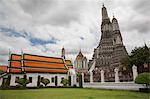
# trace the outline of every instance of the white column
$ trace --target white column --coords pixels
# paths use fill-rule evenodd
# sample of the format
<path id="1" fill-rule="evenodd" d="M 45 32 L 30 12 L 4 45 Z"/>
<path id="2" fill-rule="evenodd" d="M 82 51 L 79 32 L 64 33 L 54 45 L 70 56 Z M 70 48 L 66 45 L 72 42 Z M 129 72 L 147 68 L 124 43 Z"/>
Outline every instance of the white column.
<path id="1" fill-rule="evenodd" d="M 81 73 L 82 77 L 82 82 L 84 85 L 84 73 Z"/>
<path id="2" fill-rule="evenodd" d="M 93 83 L 93 73 L 94 72 L 90 71 L 90 83 Z"/>
<path id="3" fill-rule="evenodd" d="M 104 83 L 105 82 L 104 77 L 104 70 L 101 70 L 101 83 Z"/>
<path id="4" fill-rule="evenodd" d="M 73 74 L 73 84 L 76 85 L 77 83 L 76 79 L 77 81 L 76 77 L 76 73 L 74 76 Z"/>
<path id="5" fill-rule="evenodd" d="M 71 86 L 75 85 L 74 84 L 74 77 L 75 76 L 71 75 Z"/>
<path id="6" fill-rule="evenodd" d="M 3 78 L 0 78 L 0 87 L 2 84 Z"/>
<path id="7" fill-rule="evenodd" d="M 137 69 L 138 68 L 134 65 L 132 66 L 133 76 L 133 77 L 134 82 L 138 74 Z"/>
<path id="8" fill-rule="evenodd" d="M 114 69 L 115 75 L 115 83 L 118 83 L 119 81 L 118 68 L 116 68 Z"/>

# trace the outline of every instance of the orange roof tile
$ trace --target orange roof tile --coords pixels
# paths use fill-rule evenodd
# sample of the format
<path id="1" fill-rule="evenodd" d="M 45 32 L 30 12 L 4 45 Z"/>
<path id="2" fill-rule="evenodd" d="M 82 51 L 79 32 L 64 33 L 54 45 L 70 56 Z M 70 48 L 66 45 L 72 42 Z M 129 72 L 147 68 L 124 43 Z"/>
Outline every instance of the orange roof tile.
<path id="1" fill-rule="evenodd" d="M 68 70 L 65 65 L 63 59 L 61 58 L 50 57 L 42 56 L 27 54 L 23 54 L 23 67 L 25 70 L 25 72 L 38 72 L 53 73 L 67 73 L 68 71 Z M 21 73 L 21 61 L 22 57 L 21 55 L 13 54 L 11 55 L 10 64 L 10 73 Z M 71 63 L 68 63 L 69 61 L 67 63 L 69 64 Z M 55 69 L 57 70 L 54 70 Z"/>
<path id="2" fill-rule="evenodd" d="M 64 64 L 52 63 L 41 62 L 31 61 L 24 61 L 24 66 L 38 67 L 49 68 L 58 68 L 63 69 L 61 68 L 66 68 Z"/>
<path id="3" fill-rule="evenodd" d="M 40 56 L 34 55 L 24 54 L 24 60 L 32 60 L 39 61 L 52 62 L 56 62 L 63 63 L 63 59 L 62 58 L 48 57 Z"/>
<path id="4" fill-rule="evenodd" d="M 11 59 L 9 60 L 21 60 L 21 55 L 15 54 L 11 54 Z"/>
<path id="5" fill-rule="evenodd" d="M 24 70 L 27 72 L 40 72 L 53 73 L 67 73 L 69 71 L 67 70 L 60 70 L 62 69 L 57 70 L 53 70 L 40 68 L 32 68 L 24 67 Z"/>
<path id="6" fill-rule="evenodd" d="M 9 67 L 6 66 L 0 66 L 0 71 L 5 72 L 7 72 L 7 68 Z"/>
<path id="7" fill-rule="evenodd" d="M 21 68 L 21 62 L 17 61 L 11 61 L 10 64 L 11 67 Z"/>
<path id="8" fill-rule="evenodd" d="M 11 68 L 10 68 L 9 72 L 12 73 L 21 73 L 21 69 Z"/>

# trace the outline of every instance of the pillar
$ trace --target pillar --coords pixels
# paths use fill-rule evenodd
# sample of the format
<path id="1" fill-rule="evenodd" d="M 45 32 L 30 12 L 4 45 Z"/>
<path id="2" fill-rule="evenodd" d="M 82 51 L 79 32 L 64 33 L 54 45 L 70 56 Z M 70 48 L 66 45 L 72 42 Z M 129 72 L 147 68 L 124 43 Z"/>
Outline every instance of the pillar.
<path id="1" fill-rule="evenodd" d="M 134 65 L 132 66 L 133 76 L 133 77 L 134 82 L 138 74 L 137 69 L 138 68 Z"/>
<path id="2" fill-rule="evenodd" d="M 104 70 L 101 70 L 101 83 L 104 83 L 105 82 L 104 77 Z"/>
<path id="3" fill-rule="evenodd" d="M 90 71 L 90 83 L 93 83 L 93 73 L 94 72 Z"/>
<path id="4" fill-rule="evenodd" d="M 82 84 L 84 84 L 84 73 L 81 73 L 82 77 Z"/>
<path id="5" fill-rule="evenodd" d="M 116 68 L 114 69 L 115 75 L 115 83 L 118 83 L 119 81 L 118 68 Z"/>
<path id="6" fill-rule="evenodd" d="M 71 86 L 77 85 L 76 84 L 76 75 L 71 75 Z"/>

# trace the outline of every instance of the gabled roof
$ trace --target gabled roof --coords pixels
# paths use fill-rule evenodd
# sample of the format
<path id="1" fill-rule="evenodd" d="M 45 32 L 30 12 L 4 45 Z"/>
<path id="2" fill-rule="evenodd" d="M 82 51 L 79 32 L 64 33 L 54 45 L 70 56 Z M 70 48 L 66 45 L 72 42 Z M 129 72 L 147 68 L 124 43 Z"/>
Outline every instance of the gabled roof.
<path id="1" fill-rule="evenodd" d="M 25 72 L 37 72 L 37 73 L 41 72 L 45 73 L 43 72 L 48 73 L 67 73 L 68 71 L 67 67 L 66 67 L 63 59 L 62 58 L 52 57 L 43 56 L 28 54 L 23 54 L 22 56 L 17 54 L 11 54 L 10 61 L 9 59 L 10 63 L 10 72 L 13 73 L 20 73 L 24 71 Z"/>
<path id="2" fill-rule="evenodd" d="M 29 54 L 23 54 L 23 59 L 26 60 L 40 61 L 43 62 L 48 62 L 53 63 L 51 62 L 58 63 L 64 63 L 62 58 L 52 57 L 42 56 Z"/>

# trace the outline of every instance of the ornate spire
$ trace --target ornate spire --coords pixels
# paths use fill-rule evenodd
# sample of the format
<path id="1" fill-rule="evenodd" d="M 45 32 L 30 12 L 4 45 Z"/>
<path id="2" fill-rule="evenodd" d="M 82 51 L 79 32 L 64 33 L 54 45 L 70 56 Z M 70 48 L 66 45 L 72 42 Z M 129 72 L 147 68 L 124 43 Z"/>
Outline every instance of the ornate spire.
<path id="1" fill-rule="evenodd" d="M 61 56 L 64 60 L 65 58 L 65 50 L 63 45 Z"/>
<path id="2" fill-rule="evenodd" d="M 82 59 L 84 57 L 81 51 L 81 49 L 80 49 L 78 54 L 76 58 L 78 60 Z"/>
<path id="3" fill-rule="evenodd" d="M 117 30 L 121 30 L 119 28 L 119 26 L 118 22 L 114 15 L 113 13 L 112 25 L 113 29 L 113 31 Z"/>
<path id="4" fill-rule="evenodd" d="M 102 20 L 109 19 L 107 12 L 107 10 L 105 6 L 104 5 L 103 3 L 102 12 Z"/>
<path id="5" fill-rule="evenodd" d="M 115 18 L 114 12 L 113 14 L 113 18 Z"/>

